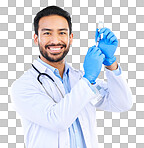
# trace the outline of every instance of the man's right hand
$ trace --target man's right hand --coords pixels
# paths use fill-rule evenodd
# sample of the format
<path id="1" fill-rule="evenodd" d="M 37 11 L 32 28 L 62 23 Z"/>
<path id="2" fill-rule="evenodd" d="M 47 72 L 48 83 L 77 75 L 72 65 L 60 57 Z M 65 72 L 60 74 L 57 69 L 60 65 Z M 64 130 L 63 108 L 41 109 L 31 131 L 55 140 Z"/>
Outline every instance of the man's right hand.
<path id="1" fill-rule="evenodd" d="M 105 55 L 103 54 L 102 53 L 100 49 L 95 46 L 91 46 L 93 47 L 90 47 L 85 57 L 84 63 L 83 65 L 85 73 L 83 77 L 84 77 L 89 80 L 90 83 L 93 84 L 95 83 L 95 81 L 99 74 L 101 70 L 103 61 L 104 61 Z"/>

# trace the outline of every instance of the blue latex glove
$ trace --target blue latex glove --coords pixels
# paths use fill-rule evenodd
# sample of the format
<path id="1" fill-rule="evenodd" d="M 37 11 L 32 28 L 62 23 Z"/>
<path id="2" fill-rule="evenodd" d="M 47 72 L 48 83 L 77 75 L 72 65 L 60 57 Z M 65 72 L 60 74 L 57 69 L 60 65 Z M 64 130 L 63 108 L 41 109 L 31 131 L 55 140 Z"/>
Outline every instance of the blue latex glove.
<path id="1" fill-rule="evenodd" d="M 102 53 L 100 49 L 95 46 L 91 46 L 93 47 L 90 47 L 85 57 L 84 63 L 83 65 L 85 73 L 83 77 L 87 78 L 91 84 L 94 84 L 96 79 L 98 76 L 101 70 L 103 61 L 104 61 L 105 55 L 103 54 Z"/>
<path id="2" fill-rule="evenodd" d="M 104 55 L 105 53 L 105 59 L 103 63 L 104 65 L 109 66 L 113 64 L 116 60 L 116 56 L 115 58 L 114 54 L 116 50 L 118 45 L 118 41 L 116 37 L 112 31 L 111 33 L 111 30 L 107 28 L 102 28 L 98 33 L 98 29 L 96 29 L 95 40 L 97 42 L 98 35 L 99 37 L 103 32 L 103 38 L 99 41 L 98 48 L 100 48 L 100 50 L 101 50 Z"/>

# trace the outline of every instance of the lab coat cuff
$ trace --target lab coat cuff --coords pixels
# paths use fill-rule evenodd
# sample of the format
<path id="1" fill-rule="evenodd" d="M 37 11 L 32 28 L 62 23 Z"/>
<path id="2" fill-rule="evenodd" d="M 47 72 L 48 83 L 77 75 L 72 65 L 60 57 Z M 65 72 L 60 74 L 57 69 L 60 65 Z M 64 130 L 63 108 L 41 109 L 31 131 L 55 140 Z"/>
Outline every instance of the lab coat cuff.
<path id="1" fill-rule="evenodd" d="M 83 77 L 82 79 L 85 81 L 94 93 L 96 95 L 95 98 L 90 101 L 93 105 L 94 105 L 99 102 L 102 98 L 101 94 L 100 94 L 98 85 L 96 83 L 93 85 L 85 78 Z"/>
<path id="2" fill-rule="evenodd" d="M 83 80 L 86 81 L 88 85 L 92 90 L 95 94 L 96 93 L 95 89 L 94 89 L 92 84 L 84 77 L 81 79 L 85 79 Z"/>

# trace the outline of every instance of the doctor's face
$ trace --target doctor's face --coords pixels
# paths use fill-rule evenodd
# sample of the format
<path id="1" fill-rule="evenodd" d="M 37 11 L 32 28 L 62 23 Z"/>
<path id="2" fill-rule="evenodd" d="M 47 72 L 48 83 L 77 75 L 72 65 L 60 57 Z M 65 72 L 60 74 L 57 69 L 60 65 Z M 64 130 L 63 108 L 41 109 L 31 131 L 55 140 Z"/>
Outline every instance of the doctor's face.
<path id="1" fill-rule="evenodd" d="M 69 34 L 69 28 L 67 20 L 63 17 L 58 15 L 49 15 L 51 16 L 46 16 L 41 18 L 39 22 L 38 35 L 34 34 L 34 41 L 39 47 L 41 55 L 47 60 L 51 62 L 58 62 L 64 59 L 68 52 L 71 44 L 72 44 L 73 34 Z"/>

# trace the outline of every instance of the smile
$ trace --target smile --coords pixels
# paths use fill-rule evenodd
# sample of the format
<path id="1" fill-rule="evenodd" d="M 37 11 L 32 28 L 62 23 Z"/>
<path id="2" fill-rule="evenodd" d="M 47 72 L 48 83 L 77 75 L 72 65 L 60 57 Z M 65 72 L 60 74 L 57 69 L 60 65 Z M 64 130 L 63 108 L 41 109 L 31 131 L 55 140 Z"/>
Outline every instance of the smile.
<path id="1" fill-rule="evenodd" d="M 63 48 L 63 46 L 48 46 L 48 48 L 51 54 L 52 53 L 60 53 Z"/>
<path id="2" fill-rule="evenodd" d="M 56 51 L 62 49 L 62 47 L 58 47 L 60 48 L 48 48 L 51 50 Z"/>

